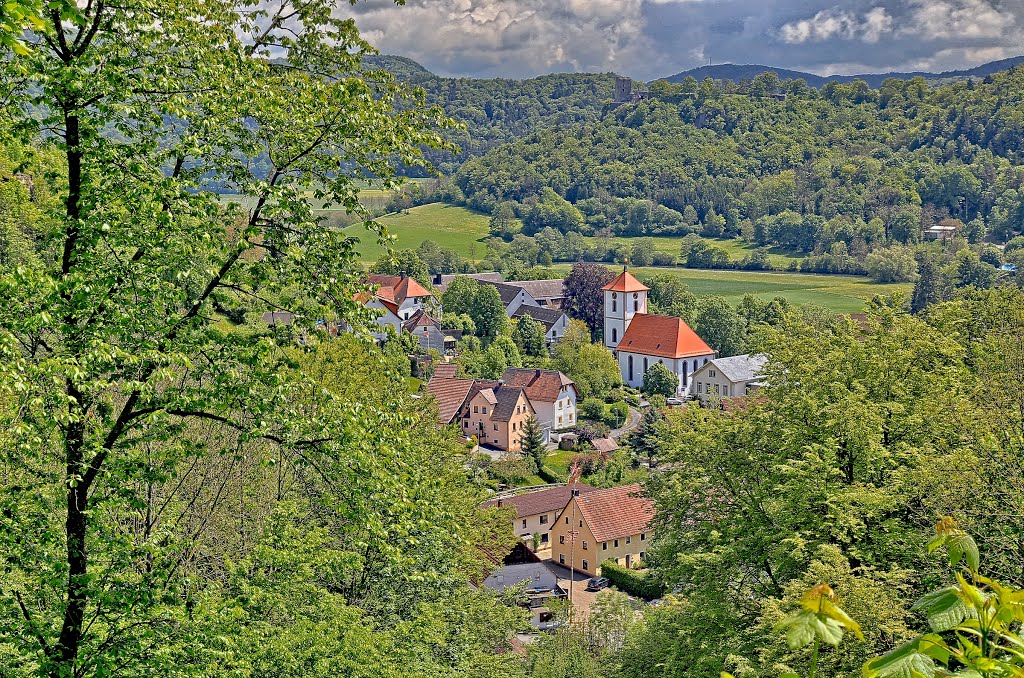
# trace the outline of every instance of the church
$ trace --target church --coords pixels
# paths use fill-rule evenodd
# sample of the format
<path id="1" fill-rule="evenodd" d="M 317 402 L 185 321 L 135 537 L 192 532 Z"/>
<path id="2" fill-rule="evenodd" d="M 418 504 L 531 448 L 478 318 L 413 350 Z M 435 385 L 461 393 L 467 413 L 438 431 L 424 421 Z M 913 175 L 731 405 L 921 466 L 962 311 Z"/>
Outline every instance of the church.
<path id="1" fill-rule="evenodd" d="M 678 396 L 690 395 L 691 374 L 716 357 L 716 353 L 680 318 L 647 314 L 647 295 L 651 290 L 625 269 L 616 278 L 602 288 L 604 296 L 604 342 L 617 358 L 623 381 L 631 387 L 638 388 L 642 385 L 644 374 L 654 363 L 661 362 L 679 378 Z"/>

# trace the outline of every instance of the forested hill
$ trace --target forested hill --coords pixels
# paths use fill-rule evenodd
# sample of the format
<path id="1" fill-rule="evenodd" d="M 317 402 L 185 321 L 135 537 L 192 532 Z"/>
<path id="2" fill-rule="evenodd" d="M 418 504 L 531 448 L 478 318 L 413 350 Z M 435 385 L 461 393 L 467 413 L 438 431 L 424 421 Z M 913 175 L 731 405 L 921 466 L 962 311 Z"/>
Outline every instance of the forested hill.
<path id="1" fill-rule="evenodd" d="M 844 83 L 863 80 L 872 88 L 879 88 L 885 80 L 890 78 L 905 79 L 920 77 L 930 81 L 941 81 L 972 78 L 982 78 L 1011 68 L 1024 62 L 1024 56 L 1016 56 L 983 64 L 973 68 L 941 72 L 937 73 L 920 71 L 846 75 L 819 76 L 815 74 L 756 64 L 720 64 L 701 66 L 665 77 L 666 81 L 680 83 L 690 76 L 699 81 L 707 78 L 738 83 L 743 81 L 752 80 L 762 73 L 774 72 L 782 79 L 802 79 L 812 87 L 822 87 L 829 82 Z"/>
<path id="2" fill-rule="evenodd" d="M 541 129 L 568 128 L 583 123 L 593 123 L 600 119 L 603 108 L 612 98 L 615 79 L 615 74 L 588 74 L 566 73 L 552 74 L 524 80 L 497 79 L 447 78 L 435 75 L 410 59 L 393 56 L 368 57 L 368 66 L 390 70 L 399 81 L 423 87 L 429 103 L 442 105 L 448 115 L 465 124 L 466 130 L 446 134 L 462 149 L 459 155 L 427 149 L 426 154 L 433 164 L 445 174 L 453 173 L 466 159 L 480 155 L 502 144 L 514 141 Z"/>
<path id="3" fill-rule="evenodd" d="M 931 89 L 923 80 L 889 81 L 878 91 L 860 84 L 830 84 L 819 91 L 797 81 L 780 82 L 769 74 L 728 93 L 708 81 L 690 86 L 655 83 L 653 100 L 619 106 L 601 120 L 558 131 L 543 130 L 465 163 L 454 178 L 468 205 L 488 212 L 507 200 L 528 224 L 562 226 L 551 214 L 568 215 L 564 227 L 593 232 L 605 227 L 622 234 L 679 234 L 689 232 L 698 221 L 736 232 L 747 222 L 773 216 L 786 220 L 786 245 L 809 250 L 818 235 L 839 229 L 860 230 L 866 238 L 911 239 L 925 221 L 954 216 L 997 233 L 1000 239 L 1021 231 L 1024 134 L 1024 68 L 994 75 L 983 83 L 959 83 Z"/>

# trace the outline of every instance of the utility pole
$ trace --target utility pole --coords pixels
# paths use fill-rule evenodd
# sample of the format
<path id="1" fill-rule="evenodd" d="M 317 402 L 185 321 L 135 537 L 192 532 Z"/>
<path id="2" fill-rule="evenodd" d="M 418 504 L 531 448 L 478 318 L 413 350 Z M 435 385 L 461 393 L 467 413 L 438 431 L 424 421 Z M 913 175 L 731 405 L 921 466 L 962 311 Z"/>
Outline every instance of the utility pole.
<path id="1" fill-rule="evenodd" d="M 568 484 L 570 491 L 571 518 L 569 536 L 570 534 L 570 566 L 569 589 L 569 608 L 570 622 L 573 612 L 572 599 L 573 595 L 575 568 L 574 570 L 575 541 L 578 531 L 576 528 L 576 499 L 579 495 L 578 482 L 580 476 L 581 470 L 579 463 L 574 463 L 571 468 L 568 480 Z"/>

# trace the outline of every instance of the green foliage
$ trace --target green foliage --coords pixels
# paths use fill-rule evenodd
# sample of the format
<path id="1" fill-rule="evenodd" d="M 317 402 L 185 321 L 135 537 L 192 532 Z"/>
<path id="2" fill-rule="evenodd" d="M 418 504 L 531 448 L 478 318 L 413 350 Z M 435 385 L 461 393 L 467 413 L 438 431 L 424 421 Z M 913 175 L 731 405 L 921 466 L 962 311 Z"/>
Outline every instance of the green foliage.
<path id="1" fill-rule="evenodd" d="M 448 286 L 442 296 L 442 305 L 446 313 L 469 315 L 473 322 L 476 336 L 486 339 L 492 339 L 503 333 L 510 324 L 498 291 L 494 286 L 480 284 L 474 279 L 460 276 L 455 278 Z"/>
<path id="2" fill-rule="evenodd" d="M 544 326 L 530 316 L 523 316 L 513 321 L 511 337 L 522 354 L 533 357 L 547 356 L 547 347 Z"/>
<path id="3" fill-rule="evenodd" d="M 547 448 L 543 436 L 543 432 L 539 423 L 535 416 L 530 416 L 525 423 L 521 437 L 521 451 L 534 473 L 538 473 L 544 466 L 547 454 Z"/>
<path id="4" fill-rule="evenodd" d="M 608 578 L 617 588 L 629 594 L 649 600 L 662 597 L 665 591 L 665 585 L 649 572 L 637 571 L 626 568 L 617 564 L 612 560 L 607 560 L 601 563 L 601 575 Z"/>
<path id="5" fill-rule="evenodd" d="M 393 275 L 399 275 L 403 273 L 425 285 L 430 282 L 430 272 L 426 264 L 416 250 L 400 250 L 392 252 L 385 252 L 371 268 L 371 272 L 380 274 Z"/>
<path id="6" fill-rule="evenodd" d="M 646 394 L 659 394 L 667 397 L 674 396 L 679 386 L 679 378 L 660 362 L 655 363 L 644 373 L 641 391 Z"/>
<path id="7" fill-rule="evenodd" d="M 620 401 L 609 405 L 608 410 L 607 423 L 614 428 L 621 427 L 629 419 L 629 406 L 625 403 Z"/>
<path id="8" fill-rule="evenodd" d="M 575 263 L 564 281 L 564 299 L 562 308 L 570 317 L 584 322 L 590 330 L 592 337 L 597 335 L 603 325 L 604 311 L 604 298 L 601 288 L 612 280 L 614 275 L 608 268 L 597 264 Z"/>
<path id="9" fill-rule="evenodd" d="M 600 421 L 604 419 L 605 406 L 603 401 L 594 397 L 588 397 L 581 402 L 578 409 L 580 417 L 586 419 L 594 421 Z"/>
<path id="10" fill-rule="evenodd" d="M 575 382 L 580 397 L 584 399 L 591 397 L 600 398 L 622 383 L 618 362 L 609 350 L 600 344 L 591 343 L 589 330 L 583 323 L 574 320 L 570 322 L 563 337 L 553 350 L 552 367 L 562 372 Z"/>

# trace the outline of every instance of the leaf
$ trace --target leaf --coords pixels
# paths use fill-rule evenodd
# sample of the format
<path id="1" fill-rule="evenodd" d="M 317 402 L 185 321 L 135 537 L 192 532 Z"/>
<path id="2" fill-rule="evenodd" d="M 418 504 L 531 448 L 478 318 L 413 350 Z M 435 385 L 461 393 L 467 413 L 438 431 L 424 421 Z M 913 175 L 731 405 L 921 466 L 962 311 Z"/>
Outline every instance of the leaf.
<path id="1" fill-rule="evenodd" d="M 815 617 L 814 613 L 806 611 L 782 621 L 775 627 L 775 631 L 786 630 L 787 645 L 794 650 L 801 648 L 813 642 L 815 635 L 813 624 Z"/>
<path id="2" fill-rule="evenodd" d="M 933 659 L 919 651 L 922 639 L 917 639 L 899 647 L 887 654 L 873 659 L 863 666 L 863 674 L 865 678 L 886 678 L 890 677 L 905 678 L 913 678 L 917 675 L 932 678 L 936 677 L 936 668 Z"/>
<path id="3" fill-rule="evenodd" d="M 971 536 L 964 532 L 958 532 L 948 536 L 946 543 L 949 549 L 950 566 L 955 566 L 959 563 L 961 559 L 966 559 L 967 566 L 973 572 L 977 572 L 980 566 L 980 554 L 977 545 Z"/>
<path id="4" fill-rule="evenodd" d="M 829 600 L 821 600 L 821 613 L 834 620 L 844 627 L 850 630 L 862 640 L 864 637 L 858 623 L 848 616 L 844 611 Z"/>
<path id="5" fill-rule="evenodd" d="M 826 643 L 835 647 L 839 645 L 843 637 L 844 633 L 842 625 L 837 621 L 822 614 L 815 614 L 813 619 L 812 626 L 815 633 L 822 643 Z"/>
<path id="6" fill-rule="evenodd" d="M 913 604 L 912 609 L 924 611 L 927 616 L 929 625 L 933 631 L 940 632 L 946 631 L 954 628 L 962 622 L 968 614 L 968 609 L 955 587 L 946 587 L 924 595 Z"/>

